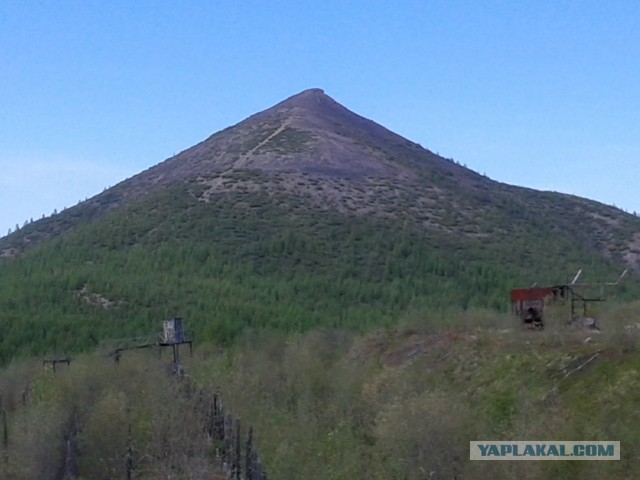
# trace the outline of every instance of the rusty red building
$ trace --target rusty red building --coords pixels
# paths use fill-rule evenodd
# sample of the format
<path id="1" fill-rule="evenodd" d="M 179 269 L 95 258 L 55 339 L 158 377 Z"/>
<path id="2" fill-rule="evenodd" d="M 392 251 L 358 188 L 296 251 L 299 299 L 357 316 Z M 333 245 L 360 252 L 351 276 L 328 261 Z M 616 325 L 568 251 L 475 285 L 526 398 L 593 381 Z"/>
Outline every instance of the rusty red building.
<path id="1" fill-rule="evenodd" d="M 544 325 L 544 311 L 546 306 L 551 303 L 568 298 L 569 287 L 565 285 L 560 286 L 546 287 L 535 287 L 519 289 L 515 289 L 511 291 L 511 300 L 514 313 L 520 318 L 524 325 L 530 328 L 542 329 Z"/>

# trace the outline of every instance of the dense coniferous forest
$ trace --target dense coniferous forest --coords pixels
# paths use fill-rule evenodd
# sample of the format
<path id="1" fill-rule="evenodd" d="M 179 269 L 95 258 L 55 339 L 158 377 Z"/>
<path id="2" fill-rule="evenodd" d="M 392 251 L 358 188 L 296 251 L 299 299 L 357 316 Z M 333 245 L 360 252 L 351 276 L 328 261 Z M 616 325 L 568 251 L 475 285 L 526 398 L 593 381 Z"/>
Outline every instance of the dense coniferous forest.
<path id="1" fill-rule="evenodd" d="M 462 311 L 479 306 L 501 312 L 509 311 L 509 289 L 538 282 L 559 283 L 582 267 L 589 281 L 615 280 L 620 268 L 583 250 L 557 242 L 525 242 L 527 236 L 503 239 L 498 249 L 493 241 L 433 232 L 428 234 L 408 223 L 309 210 L 302 203 L 298 208 L 281 206 L 283 199 L 254 193 L 242 198 L 253 207 L 239 208 L 222 200 L 205 204 L 179 190 L 161 193 L 175 200 L 167 204 L 152 197 L 129 208 L 86 223 L 64 235 L 30 249 L 24 255 L 0 261 L 0 302 L 3 323 L 0 357 L 5 362 L 16 354 L 70 353 L 95 348 L 102 340 L 149 334 L 157 330 L 159 321 L 176 315 L 190 319 L 191 333 L 198 339 L 228 344 L 245 329 L 265 328 L 297 333 L 318 327 L 344 328 L 362 332 L 377 326 L 392 325 L 404 312 Z M 611 292 L 621 298 L 631 298 L 637 289 L 633 277 Z"/>

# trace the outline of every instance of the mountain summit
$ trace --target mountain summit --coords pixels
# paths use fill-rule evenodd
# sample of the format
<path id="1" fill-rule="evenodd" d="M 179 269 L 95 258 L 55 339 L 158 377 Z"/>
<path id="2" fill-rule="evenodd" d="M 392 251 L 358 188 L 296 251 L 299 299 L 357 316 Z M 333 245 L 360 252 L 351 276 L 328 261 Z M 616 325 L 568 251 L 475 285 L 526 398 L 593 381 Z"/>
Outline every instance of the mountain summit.
<path id="1" fill-rule="evenodd" d="M 142 180 L 160 183 L 191 178 L 195 176 L 207 176 L 233 170 L 255 169 L 267 172 L 296 172 L 328 177 L 361 179 L 367 177 L 392 178 L 416 177 L 416 168 L 429 168 L 449 172 L 454 170 L 462 177 L 476 176 L 462 169 L 379 125 L 350 111 L 325 94 L 322 89 L 310 89 L 293 96 L 274 106 L 214 135 L 145 173 Z"/>

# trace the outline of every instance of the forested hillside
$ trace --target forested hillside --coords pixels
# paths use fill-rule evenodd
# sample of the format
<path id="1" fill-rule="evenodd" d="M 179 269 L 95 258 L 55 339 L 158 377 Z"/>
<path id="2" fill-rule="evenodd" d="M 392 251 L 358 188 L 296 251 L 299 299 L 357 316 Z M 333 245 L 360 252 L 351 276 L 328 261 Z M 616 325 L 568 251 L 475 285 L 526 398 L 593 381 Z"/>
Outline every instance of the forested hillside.
<path id="1" fill-rule="evenodd" d="M 29 225 L 0 240 L 0 362 L 20 355 L 76 352 L 93 348 L 105 340 L 154 333 L 160 320 L 176 316 L 187 317 L 191 334 L 201 341 L 209 340 L 228 345 L 243 331 L 263 328 L 299 333 L 317 327 L 343 328 L 358 332 L 393 324 L 407 312 L 433 313 L 481 307 L 500 312 L 508 311 L 510 288 L 562 283 L 582 268 L 586 284 L 614 281 L 626 267 L 630 272 L 622 285 L 611 293 L 624 300 L 639 296 L 640 219 L 617 209 L 581 198 L 500 184 L 433 153 L 344 108 L 318 89 L 301 93 L 216 134 L 197 145 L 72 208 Z"/>
<path id="2" fill-rule="evenodd" d="M 526 237 L 506 239 L 498 246 L 491 241 L 433 232 L 428 236 L 410 224 L 359 216 L 348 216 L 310 210 L 304 205 L 282 207 L 278 198 L 255 193 L 244 195 L 245 208 L 220 202 L 203 203 L 177 189 L 162 194 L 174 199 L 170 204 L 152 197 L 124 211 L 115 212 L 95 222 L 90 221 L 63 236 L 37 246 L 20 257 L 3 260 L 0 270 L 1 335 L 0 356 L 5 362 L 17 353 L 78 352 L 98 345 L 101 340 L 147 334 L 157 330 L 160 320 L 174 316 L 187 317 L 192 334 L 198 339 L 228 343 L 246 329 L 266 327 L 284 331 L 303 331 L 320 326 L 348 328 L 357 331 L 394 323 L 404 312 L 417 311 L 465 310 L 471 307 L 484 307 L 499 311 L 509 310 L 509 289 L 537 282 L 565 282 L 567 275 L 583 267 L 587 280 L 615 279 L 620 272 L 611 264 L 580 249 L 558 243 L 527 242 Z M 612 293 L 631 296 L 637 291 L 632 278 Z"/>

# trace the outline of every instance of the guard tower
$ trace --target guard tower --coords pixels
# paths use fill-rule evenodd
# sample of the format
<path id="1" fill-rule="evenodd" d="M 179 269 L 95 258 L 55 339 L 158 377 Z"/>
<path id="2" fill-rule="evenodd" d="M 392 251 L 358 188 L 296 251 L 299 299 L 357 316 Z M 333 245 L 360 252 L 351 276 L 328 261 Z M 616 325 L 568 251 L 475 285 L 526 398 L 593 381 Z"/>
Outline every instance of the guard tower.
<path id="1" fill-rule="evenodd" d="M 172 346 L 174 364 L 179 363 L 179 346 L 183 344 L 188 344 L 191 352 L 192 352 L 192 341 L 188 339 L 185 331 L 183 318 L 179 317 L 175 317 L 171 319 L 163 321 L 163 331 L 160 335 L 160 340 L 157 344 L 161 347 Z"/>
<path id="2" fill-rule="evenodd" d="M 192 355 L 192 340 L 188 338 L 184 325 L 184 320 L 180 317 L 176 317 L 171 319 L 163 321 L 163 328 L 162 332 L 143 337 L 136 337 L 118 340 L 119 345 L 108 354 L 118 364 L 123 351 L 135 350 L 158 347 L 158 352 L 161 357 L 163 347 L 171 347 L 173 354 L 173 364 L 177 365 L 179 361 L 179 346 L 185 344 L 189 345 L 190 354 Z"/>
<path id="3" fill-rule="evenodd" d="M 167 344 L 176 344 L 185 343 L 186 337 L 183 318 L 177 317 L 171 319 L 163 321 L 163 331 L 161 335 L 161 342 Z"/>

